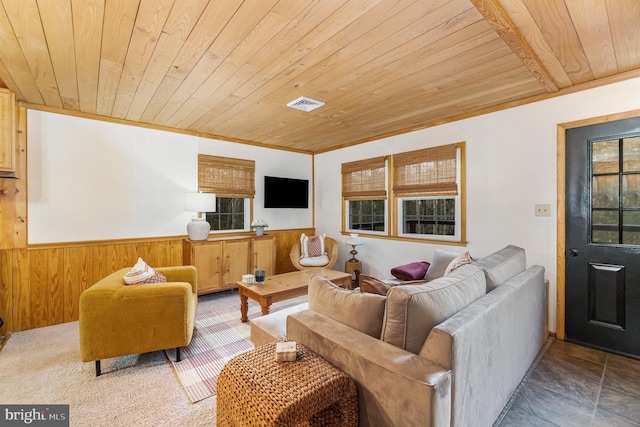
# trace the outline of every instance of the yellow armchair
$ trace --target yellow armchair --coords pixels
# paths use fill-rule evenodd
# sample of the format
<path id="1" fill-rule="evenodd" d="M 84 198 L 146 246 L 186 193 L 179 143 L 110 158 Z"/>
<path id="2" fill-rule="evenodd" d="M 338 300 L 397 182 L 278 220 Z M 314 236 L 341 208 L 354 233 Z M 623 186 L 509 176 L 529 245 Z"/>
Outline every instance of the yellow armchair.
<path id="1" fill-rule="evenodd" d="M 180 347 L 188 346 L 191 340 L 195 323 L 197 303 L 197 270 L 192 266 L 154 268 L 168 279 L 166 283 L 126 285 L 123 278 L 130 268 L 121 269 L 100 280 L 81 294 L 79 306 L 79 325 L 81 358 L 83 362 L 96 361 L 96 376 L 101 375 L 100 360 L 109 358 L 173 348 L 177 348 L 177 360 L 180 361 Z"/>

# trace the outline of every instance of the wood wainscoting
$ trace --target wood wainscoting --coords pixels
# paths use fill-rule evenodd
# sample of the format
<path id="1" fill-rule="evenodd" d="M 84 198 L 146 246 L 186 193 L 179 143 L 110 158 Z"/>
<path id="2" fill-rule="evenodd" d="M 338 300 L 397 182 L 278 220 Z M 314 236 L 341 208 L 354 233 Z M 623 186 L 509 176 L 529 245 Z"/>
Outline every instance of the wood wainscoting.
<path id="1" fill-rule="evenodd" d="M 186 236 L 163 238 L 115 240 L 111 241 L 63 243 L 59 244 L 31 245 L 25 249 L 6 249 L 0 251 L 0 316 L 6 321 L 0 335 L 78 320 L 80 294 L 100 279 L 121 268 L 133 266 L 139 256 L 152 266 L 170 266 L 183 264 L 183 241 Z M 268 233 L 277 236 L 276 271 L 281 273 L 295 270 L 290 261 L 289 254 L 293 242 L 299 239 L 301 232 L 313 236 L 314 228 L 285 230 L 273 230 Z"/>

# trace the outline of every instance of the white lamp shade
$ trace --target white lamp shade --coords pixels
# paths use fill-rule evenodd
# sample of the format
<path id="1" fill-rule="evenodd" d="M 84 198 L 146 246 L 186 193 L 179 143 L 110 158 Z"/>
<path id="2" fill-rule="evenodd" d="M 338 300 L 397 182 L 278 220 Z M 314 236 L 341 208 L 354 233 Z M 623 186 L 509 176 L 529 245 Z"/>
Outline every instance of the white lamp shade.
<path id="1" fill-rule="evenodd" d="M 359 238 L 358 234 L 352 234 L 347 238 L 346 242 L 348 245 L 357 246 L 362 245 L 363 243 L 361 239 Z"/>
<path id="2" fill-rule="evenodd" d="M 185 200 L 185 211 L 192 212 L 215 212 L 216 206 L 216 198 L 215 194 L 211 193 L 187 193 Z"/>

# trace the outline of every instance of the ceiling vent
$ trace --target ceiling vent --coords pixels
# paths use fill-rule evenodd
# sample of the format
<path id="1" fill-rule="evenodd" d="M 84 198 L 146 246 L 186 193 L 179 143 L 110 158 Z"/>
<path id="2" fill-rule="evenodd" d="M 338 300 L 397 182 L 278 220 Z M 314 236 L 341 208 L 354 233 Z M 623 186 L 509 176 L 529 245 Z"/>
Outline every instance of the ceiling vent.
<path id="1" fill-rule="evenodd" d="M 305 112 L 309 112 L 323 106 L 325 103 L 308 97 L 302 96 L 292 101 L 287 104 L 288 107 L 300 110 Z"/>

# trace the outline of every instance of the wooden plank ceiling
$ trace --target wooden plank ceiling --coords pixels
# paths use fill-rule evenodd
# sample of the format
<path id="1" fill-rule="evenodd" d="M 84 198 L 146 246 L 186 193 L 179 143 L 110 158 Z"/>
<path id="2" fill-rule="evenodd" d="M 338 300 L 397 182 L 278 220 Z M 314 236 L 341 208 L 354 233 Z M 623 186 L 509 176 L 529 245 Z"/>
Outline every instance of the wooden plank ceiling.
<path id="1" fill-rule="evenodd" d="M 305 152 L 317 153 L 432 125 L 595 84 L 640 75 L 640 0 L 135 0 L 0 0 L 0 83 L 15 93 L 18 99 L 34 108 L 85 115 L 95 115 L 183 130 L 225 139 Z M 303 95 L 327 103 L 322 107 L 309 113 L 287 108 L 286 104 Z"/>

